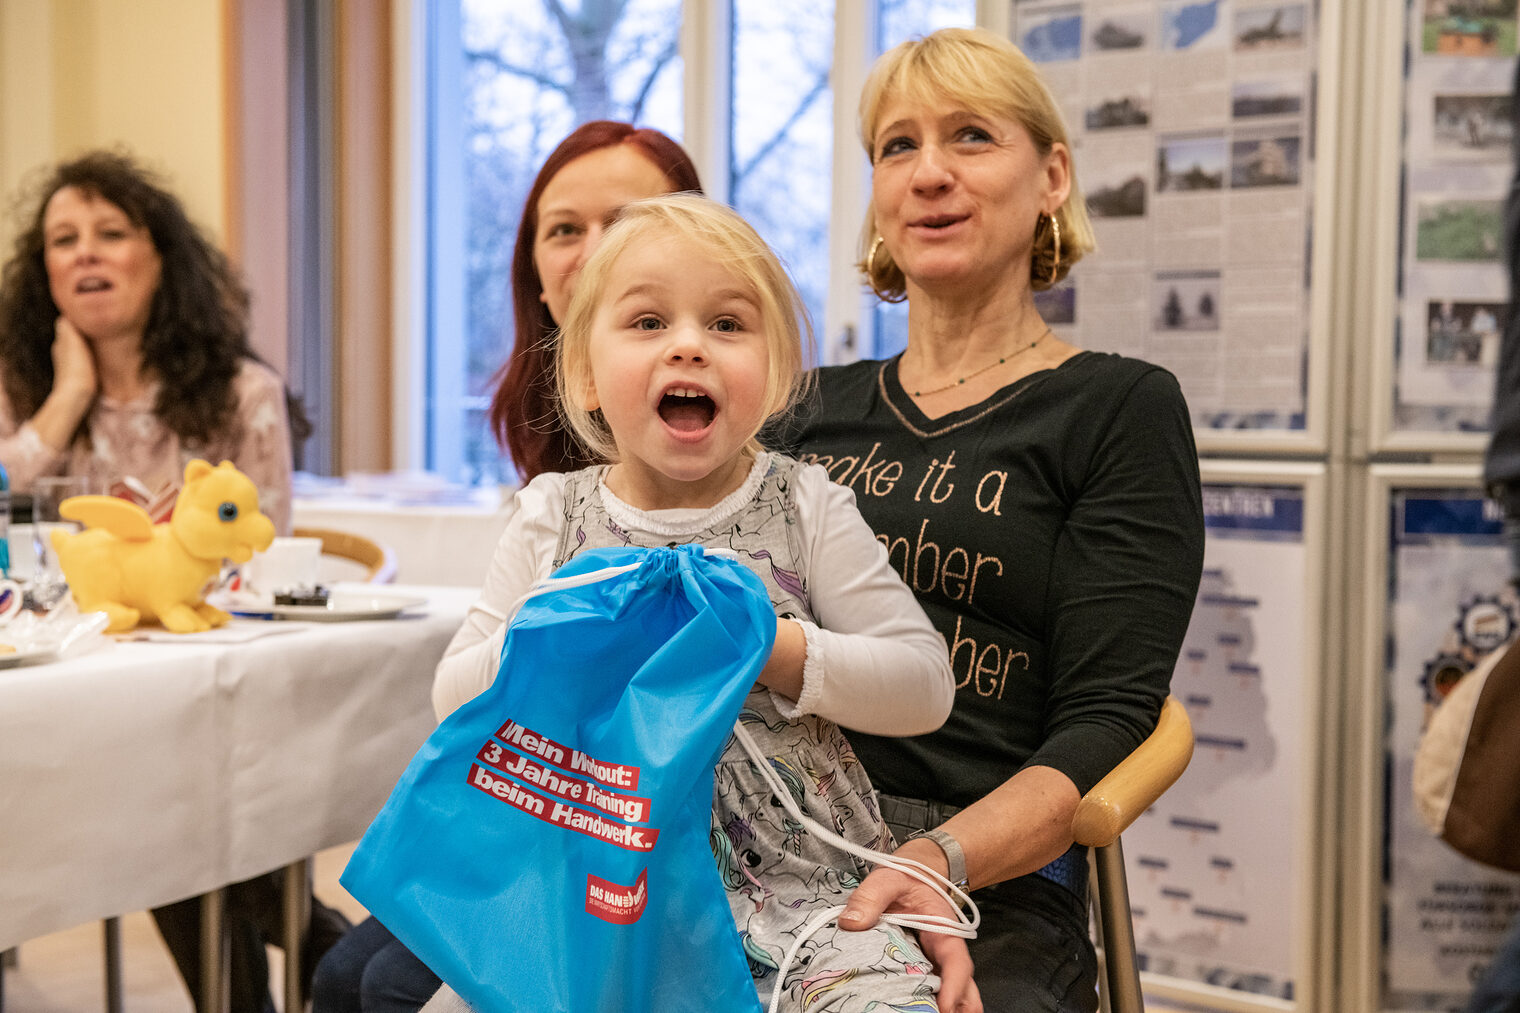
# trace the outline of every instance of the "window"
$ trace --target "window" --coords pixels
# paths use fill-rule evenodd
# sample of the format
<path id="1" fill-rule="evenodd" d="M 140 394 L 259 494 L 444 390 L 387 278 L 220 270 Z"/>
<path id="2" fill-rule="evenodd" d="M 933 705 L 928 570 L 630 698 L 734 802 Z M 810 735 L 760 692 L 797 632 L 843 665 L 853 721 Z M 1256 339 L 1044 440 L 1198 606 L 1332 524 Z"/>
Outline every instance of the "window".
<path id="1" fill-rule="evenodd" d="M 975 0 L 880 0 L 876 52 L 879 53 L 908 38 L 928 34 L 940 28 L 973 25 L 975 18 Z"/>
<path id="2" fill-rule="evenodd" d="M 681 63 L 677 48 L 680 0 L 631 0 L 618 4 L 582 4 L 578 11 L 542 0 L 437 0 L 432 28 L 435 75 L 430 114 L 433 122 L 432 278 L 429 319 L 427 466 L 451 479 L 473 483 L 503 481 L 510 473 L 486 425 L 492 379 L 510 349 L 512 321 L 508 292 L 509 270 L 522 204 L 541 162 L 575 125 L 594 119 L 628 119 L 681 136 Z"/>
<path id="3" fill-rule="evenodd" d="M 523 200 L 543 159 L 576 124 L 607 117 L 655 127 L 682 141 L 697 159 L 705 183 L 748 217 L 793 272 L 824 346 L 831 293 L 848 293 L 851 304 L 831 315 L 853 327 L 867 310 L 848 259 L 831 253 L 830 236 L 858 235 L 867 176 L 853 121 L 837 123 L 834 85 L 851 97 L 859 93 L 859 78 L 835 82 L 836 26 L 861 13 L 863 0 L 841 0 L 836 9 L 808 0 L 730 0 L 724 52 L 690 62 L 715 82 L 702 93 L 732 96 L 728 108 L 698 116 L 683 108 L 685 65 L 681 54 L 682 0 L 630 0 L 578 4 L 552 0 L 416 0 L 426 8 L 425 116 L 428 153 L 422 190 L 426 319 L 425 414 L 419 464 L 452 480 L 473 483 L 512 481 L 513 473 L 486 427 L 492 380 L 511 347 L 510 261 Z M 866 0 L 878 29 L 865 35 L 861 67 L 886 44 L 948 24 L 972 24 L 975 0 Z M 843 170 L 860 175 L 848 207 L 831 198 L 836 152 L 851 152 Z M 727 152 L 727 165 L 703 165 L 701 152 Z M 891 346 L 870 340 L 853 354 Z M 711 130 L 724 131 L 723 143 L 712 144 Z"/>
<path id="4" fill-rule="evenodd" d="M 730 118 L 729 203 L 746 217 L 779 255 L 796 282 L 816 327 L 823 321 L 829 273 L 828 254 L 829 205 L 833 136 L 833 93 L 829 85 L 834 45 L 834 18 L 828 7 L 810 0 L 735 0 L 731 38 L 733 87 Z"/>

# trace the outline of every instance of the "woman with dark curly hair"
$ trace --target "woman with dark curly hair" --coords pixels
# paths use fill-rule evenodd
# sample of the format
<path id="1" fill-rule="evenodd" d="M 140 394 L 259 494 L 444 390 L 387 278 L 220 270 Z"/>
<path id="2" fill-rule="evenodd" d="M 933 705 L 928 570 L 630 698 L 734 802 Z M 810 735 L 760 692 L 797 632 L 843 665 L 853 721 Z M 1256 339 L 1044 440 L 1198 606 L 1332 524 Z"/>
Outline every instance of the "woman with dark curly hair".
<path id="1" fill-rule="evenodd" d="M 0 276 L 0 458 L 16 490 L 25 491 L 42 474 L 85 475 L 102 494 L 115 482 L 135 478 L 155 496 L 177 487 L 188 459 L 230 460 L 257 484 L 261 508 L 284 534 L 290 529 L 292 454 L 290 409 L 302 431 L 309 428 L 275 372 L 259 360 L 247 342 L 249 296 L 228 259 L 192 224 L 179 200 L 125 154 L 95 151 L 55 167 L 38 189 L 34 210 Z M 265 942 L 281 938 L 280 878 L 269 874 L 230 887 L 228 927 L 233 936 L 231 983 L 234 1013 L 262 1013 L 270 1008 Z M 193 995 L 200 996 L 200 905 L 196 898 L 154 909 L 153 915 Z M 348 927 L 346 918 L 314 900 L 306 967 Z"/>
<path id="2" fill-rule="evenodd" d="M 283 534 L 290 528 L 292 452 L 290 408 L 280 376 L 259 360 L 248 342 L 249 295 L 227 257 L 191 222 L 178 199 L 127 155 L 97 150 L 60 165 L 43 181 L 30 215 L 0 276 L 0 457 L 14 489 L 25 492 L 39 475 L 83 474 L 99 493 L 130 477 L 156 495 L 176 488 L 188 459 L 230 460 L 253 479 L 260 491 L 260 505 Z"/>

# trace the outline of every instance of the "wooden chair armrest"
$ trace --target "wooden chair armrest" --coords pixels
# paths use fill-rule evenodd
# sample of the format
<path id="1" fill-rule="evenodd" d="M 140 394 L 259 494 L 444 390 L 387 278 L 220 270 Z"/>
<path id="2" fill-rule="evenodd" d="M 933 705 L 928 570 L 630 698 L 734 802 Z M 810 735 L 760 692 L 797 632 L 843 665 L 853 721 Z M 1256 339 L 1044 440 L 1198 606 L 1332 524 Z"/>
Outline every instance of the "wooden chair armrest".
<path id="1" fill-rule="evenodd" d="M 1074 838 L 1077 843 L 1092 847 L 1103 847 L 1113 843 L 1127 827 L 1171 786 L 1187 767 L 1193 752 L 1194 740 L 1190 722 L 1182 704 L 1170 695 L 1164 702 L 1156 728 L 1140 745 L 1082 798 L 1073 819 Z"/>

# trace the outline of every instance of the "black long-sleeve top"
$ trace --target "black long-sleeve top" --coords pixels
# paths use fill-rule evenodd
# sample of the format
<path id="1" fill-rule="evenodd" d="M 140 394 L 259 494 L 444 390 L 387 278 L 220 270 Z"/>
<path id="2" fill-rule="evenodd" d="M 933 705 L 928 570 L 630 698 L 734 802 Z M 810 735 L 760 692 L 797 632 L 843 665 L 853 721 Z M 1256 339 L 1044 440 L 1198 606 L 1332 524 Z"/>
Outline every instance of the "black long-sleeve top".
<path id="1" fill-rule="evenodd" d="M 952 716 L 940 731 L 911 739 L 848 735 L 879 790 L 966 806 L 1028 764 L 1062 770 L 1084 794 L 1153 729 L 1185 635 L 1200 580 L 1204 535 L 1199 473 L 1189 414 L 1175 378 L 1162 368 L 1116 355 L 1082 352 L 1060 365 L 1017 381 L 980 404 L 930 421 L 897 382 L 896 359 L 821 369 L 810 402 L 768 437 L 779 448 L 824 466 L 835 481 L 854 489 L 859 507 L 948 645 L 958 688 Z"/>

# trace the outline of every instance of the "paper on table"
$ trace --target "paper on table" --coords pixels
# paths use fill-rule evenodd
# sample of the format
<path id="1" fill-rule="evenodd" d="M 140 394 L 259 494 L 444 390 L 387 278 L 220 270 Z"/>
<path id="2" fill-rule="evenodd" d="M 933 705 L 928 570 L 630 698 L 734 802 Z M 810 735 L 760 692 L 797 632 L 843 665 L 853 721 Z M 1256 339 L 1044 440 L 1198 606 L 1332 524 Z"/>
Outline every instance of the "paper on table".
<path id="1" fill-rule="evenodd" d="M 234 619 L 231 623 L 214 629 L 195 633 L 179 634 L 156 628 L 140 628 L 118 635 L 116 639 L 127 642 L 202 643 L 234 644 L 250 641 L 261 637 L 283 633 L 296 632 L 304 627 L 298 624 L 278 624 L 259 621 L 241 621 Z"/>

